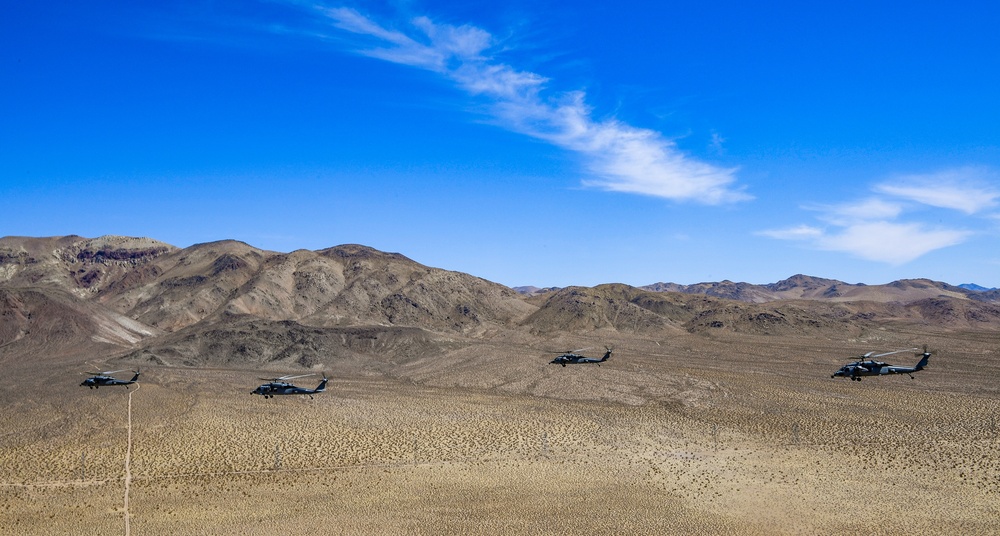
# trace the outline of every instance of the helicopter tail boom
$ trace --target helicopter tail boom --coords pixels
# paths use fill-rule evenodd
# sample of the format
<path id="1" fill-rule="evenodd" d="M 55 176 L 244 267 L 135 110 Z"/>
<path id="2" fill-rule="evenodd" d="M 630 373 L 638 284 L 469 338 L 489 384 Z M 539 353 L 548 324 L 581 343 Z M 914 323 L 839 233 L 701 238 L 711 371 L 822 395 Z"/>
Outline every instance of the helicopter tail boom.
<path id="1" fill-rule="evenodd" d="M 316 393 L 325 392 L 328 380 L 329 379 L 324 376 L 323 380 L 322 380 L 314 391 Z"/>

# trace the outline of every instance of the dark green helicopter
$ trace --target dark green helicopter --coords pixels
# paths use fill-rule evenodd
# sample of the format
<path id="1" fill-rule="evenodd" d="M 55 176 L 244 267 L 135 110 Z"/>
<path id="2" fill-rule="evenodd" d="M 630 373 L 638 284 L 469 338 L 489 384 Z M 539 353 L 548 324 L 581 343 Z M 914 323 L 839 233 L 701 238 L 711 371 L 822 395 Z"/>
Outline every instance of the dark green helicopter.
<path id="1" fill-rule="evenodd" d="M 568 364 L 595 364 L 599 365 L 611 358 L 613 351 L 612 347 L 606 347 L 606 352 L 602 358 L 585 357 L 585 356 L 577 354 L 575 352 L 584 350 L 580 349 L 562 353 L 552 360 L 549 364 L 558 364 L 564 367 Z"/>
<path id="2" fill-rule="evenodd" d="M 830 377 L 847 377 L 854 381 L 860 381 L 865 376 L 877 376 L 895 374 L 908 374 L 913 380 L 913 373 L 923 370 L 927 366 L 930 356 L 936 352 L 928 351 L 926 344 L 921 352 L 914 355 L 922 359 L 913 367 L 892 365 L 874 359 L 876 358 L 903 352 L 918 350 L 918 348 L 899 350 L 881 354 L 871 355 L 875 352 L 870 352 L 864 355 L 861 360 L 845 365 Z"/>
<path id="3" fill-rule="evenodd" d="M 128 390 L 128 386 L 137 382 L 140 375 L 140 371 L 134 371 L 134 376 L 129 380 L 122 380 L 112 377 L 111 374 L 121 372 L 128 369 L 120 369 L 120 370 L 100 372 L 87 372 L 93 376 L 89 377 L 82 382 L 79 386 L 86 386 L 92 389 L 102 386 L 113 386 L 120 385 L 125 386 Z"/>
<path id="4" fill-rule="evenodd" d="M 313 394 L 325 392 L 328 379 L 324 373 L 323 379 L 315 389 L 311 389 L 298 387 L 288 382 L 288 380 L 315 375 L 313 374 L 304 374 L 295 376 L 288 375 L 276 378 L 260 378 L 269 382 L 261 385 L 250 393 L 264 396 L 266 398 L 271 398 L 276 395 L 288 395 L 303 394 L 308 395 L 311 399 Z"/>

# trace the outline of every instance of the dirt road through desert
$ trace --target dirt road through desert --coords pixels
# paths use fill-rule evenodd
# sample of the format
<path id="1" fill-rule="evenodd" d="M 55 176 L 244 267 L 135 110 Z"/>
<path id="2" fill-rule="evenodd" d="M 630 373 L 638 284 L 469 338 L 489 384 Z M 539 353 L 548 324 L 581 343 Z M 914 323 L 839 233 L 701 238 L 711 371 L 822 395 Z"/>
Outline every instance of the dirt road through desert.
<path id="1" fill-rule="evenodd" d="M 131 469 L 132 437 L 132 398 L 134 393 L 138 391 L 141 386 L 136 383 L 136 389 L 129 391 L 127 409 L 128 407 L 127 420 L 127 442 L 125 460 L 124 489 L 124 517 L 125 535 L 130 536 L 130 512 L 129 508 L 130 488 L 132 478 Z"/>

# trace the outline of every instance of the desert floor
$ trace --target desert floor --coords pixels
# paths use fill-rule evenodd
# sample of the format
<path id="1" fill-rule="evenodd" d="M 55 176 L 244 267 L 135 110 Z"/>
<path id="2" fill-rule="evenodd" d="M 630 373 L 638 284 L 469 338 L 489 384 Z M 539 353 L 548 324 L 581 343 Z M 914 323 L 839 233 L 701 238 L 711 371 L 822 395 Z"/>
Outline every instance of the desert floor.
<path id="1" fill-rule="evenodd" d="M 318 533 L 497 534 L 1000 534 L 1000 334 L 923 333 L 890 330 L 844 340 L 808 340 L 732 334 L 709 337 L 685 334 L 664 341 L 610 334 L 580 343 L 615 344 L 615 357 L 602 367 L 546 365 L 548 357 L 529 345 L 494 343 L 463 347 L 441 363 L 400 365 L 400 377 L 361 374 L 332 377 L 326 394 L 265 399 L 249 395 L 262 371 L 144 367 L 141 388 L 81 389 L 79 371 L 104 364 L 69 359 L 7 365 L 0 438 L 0 519 L 7 534 L 225 534 Z M 939 351 L 913 381 L 905 375 L 852 381 L 829 377 L 850 355 L 926 344 Z M 916 361 L 909 352 L 885 360 L 909 365 Z M 295 381 L 313 388 L 315 377 Z"/>

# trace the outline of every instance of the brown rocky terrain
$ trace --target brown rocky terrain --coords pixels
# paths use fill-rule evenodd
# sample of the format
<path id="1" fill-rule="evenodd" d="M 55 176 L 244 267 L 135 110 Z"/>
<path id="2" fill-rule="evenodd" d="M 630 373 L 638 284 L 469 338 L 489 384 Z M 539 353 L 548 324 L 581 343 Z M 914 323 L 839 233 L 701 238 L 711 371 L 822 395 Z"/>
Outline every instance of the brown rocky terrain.
<path id="1" fill-rule="evenodd" d="M 944 297 L 990 301 L 995 300 L 995 295 L 990 292 L 978 292 L 945 283 L 924 279 L 902 280 L 880 285 L 850 284 L 841 281 L 807 276 L 799 274 L 773 284 L 759 285 L 727 281 L 686 285 L 670 283 L 658 283 L 640 288 L 660 292 L 677 292 L 691 294 L 699 294 L 754 303 L 799 299 L 848 302 L 853 301 L 890 302 L 908 303 L 922 299 Z"/>
<path id="2" fill-rule="evenodd" d="M 1000 528 L 1000 305 L 989 294 L 922 279 L 863 286 L 798 275 L 770 286 L 732 283 L 649 289 L 617 284 L 544 290 L 530 295 L 466 274 L 425 266 L 403 256 L 356 245 L 278 254 L 231 240 L 178 248 L 148 238 L 0 238 L 0 359 L 10 386 L 2 392 L 0 516 L 14 533 L 118 532 L 125 518 L 138 533 L 262 533 L 279 524 L 293 532 L 386 533 L 589 533 L 828 534 L 994 533 Z M 853 356 L 925 345 L 935 351 L 928 369 L 915 375 L 838 382 L 829 375 Z M 261 377 L 310 373 L 330 375 L 328 393 L 265 400 L 248 394 Z M 86 370 L 141 369 L 140 388 L 78 388 Z M 548 366 L 554 352 L 577 349 L 598 356 L 607 345 L 615 356 L 602 366 Z M 912 365 L 911 352 L 886 358 Z"/>

